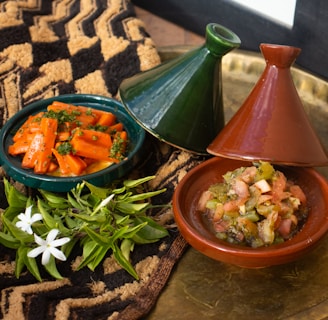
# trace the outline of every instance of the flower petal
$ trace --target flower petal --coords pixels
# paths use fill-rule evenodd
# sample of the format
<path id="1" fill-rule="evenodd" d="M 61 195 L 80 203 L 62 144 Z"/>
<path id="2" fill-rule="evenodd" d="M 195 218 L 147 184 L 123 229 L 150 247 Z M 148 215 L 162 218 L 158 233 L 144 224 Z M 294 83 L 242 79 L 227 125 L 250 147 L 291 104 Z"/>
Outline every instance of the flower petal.
<path id="1" fill-rule="evenodd" d="M 62 261 L 65 261 L 66 259 L 66 257 L 63 252 L 57 249 L 58 248 L 50 247 L 48 250 L 54 257 Z"/>
<path id="2" fill-rule="evenodd" d="M 25 209 L 25 215 L 29 220 L 31 218 L 32 206 L 31 204 L 30 206 Z"/>
<path id="3" fill-rule="evenodd" d="M 26 222 L 19 221 L 17 222 L 16 223 L 16 227 L 20 228 L 23 231 L 27 233 L 32 235 L 33 233 L 33 231 L 30 225 L 25 223 Z"/>
<path id="4" fill-rule="evenodd" d="M 34 234 L 34 236 L 35 242 L 41 246 L 45 246 L 47 245 L 47 241 L 44 240 L 36 234 Z"/>
<path id="5" fill-rule="evenodd" d="M 25 214 L 24 213 L 20 213 L 17 217 L 18 219 L 24 222 L 28 221 L 28 220 Z"/>
<path id="6" fill-rule="evenodd" d="M 44 246 L 41 246 L 37 247 L 33 249 L 27 253 L 27 256 L 31 258 L 35 258 L 36 257 L 42 253 L 46 250 L 46 247 Z"/>
<path id="7" fill-rule="evenodd" d="M 15 226 L 21 229 L 21 230 L 25 231 L 27 226 L 29 225 L 22 221 L 17 221 L 15 225 L 17 225 Z"/>
<path id="8" fill-rule="evenodd" d="M 31 218 L 31 224 L 32 224 L 37 221 L 39 221 L 43 219 L 42 215 L 39 213 L 34 214 Z"/>
<path id="9" fill-rule="evenodd" d="M 52 242 L 54 239 L 55 241 L 56 236 L 58 235 L 59 231 L 58 229 L 52 229 L 48 234 L 46 240 L 46 241 L 48 244 Z"/>
<path id="10" fill-rule="evenodd" d="M 57 239 L 52 241 L 49 245 L 52 247 L 56 247 L 61 246 L 65 244 L 70 241 L 70 238 L 69 237 L 65 237 L 63 238 Z"/>
<path id="11" fill-rule="evenodd" d="M 42 265 L 44 265 L 48 264 L 48 263 L 50 259 L 51 251 L 50 253 L 50 248 L 48 248 L 43 252 L 41 261 Z"/>

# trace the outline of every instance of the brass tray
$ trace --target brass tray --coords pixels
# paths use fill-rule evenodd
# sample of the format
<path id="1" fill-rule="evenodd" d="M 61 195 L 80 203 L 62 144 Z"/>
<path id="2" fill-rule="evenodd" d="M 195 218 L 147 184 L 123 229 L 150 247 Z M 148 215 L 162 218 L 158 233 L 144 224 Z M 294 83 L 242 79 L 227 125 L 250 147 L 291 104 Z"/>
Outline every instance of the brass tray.
<path id="1" fill-rule="evenodd" d="M 317 248 L 303 259 L 290 264 L 260 269 L 245 269 L 215 261 L 199 253 L 192 248 L 188 249 L 174 270 L 154 309 L 148 316 L 147 320 L 163 319 L 167 320 L 186 319 L 208 320 L 215 319 L 261 320 L 266 319 L 324 319 L 328 317 L 328 235 Z M 261 55 L 237 50 L 226 55 L 222 60 L 223 82 L 223 89 L 226 117 L 227 121 L 239 107 L 247 96 L 263 71 L 265 64 Z M 325 81 L 295 67 L 292 71 L 295 84 L 310 119 L 324 146 L 328 149 L 328 82 Z M 190 47 L 171 47 L 158 50 L 163 59 L 168 59 L 193 48 Z M 317 168 L 321 173 L 328 177 L 327 168 Z"/>

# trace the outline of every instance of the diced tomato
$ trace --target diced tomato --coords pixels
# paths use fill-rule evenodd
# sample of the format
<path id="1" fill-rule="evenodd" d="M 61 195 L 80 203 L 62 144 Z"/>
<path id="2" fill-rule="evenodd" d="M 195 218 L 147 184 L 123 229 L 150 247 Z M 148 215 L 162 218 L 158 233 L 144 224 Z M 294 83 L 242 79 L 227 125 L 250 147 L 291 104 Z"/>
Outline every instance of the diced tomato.
<path id="1" fill-rule="evenodd" d="M 291 193 L 294 197 L 299 199 L 301 203 L 305 205 L 307 201 L 306 202 L 306 197 L 303 191 L 300 187 L 301 186 L 295 185 L 291 185 L 289 189 Z"/>

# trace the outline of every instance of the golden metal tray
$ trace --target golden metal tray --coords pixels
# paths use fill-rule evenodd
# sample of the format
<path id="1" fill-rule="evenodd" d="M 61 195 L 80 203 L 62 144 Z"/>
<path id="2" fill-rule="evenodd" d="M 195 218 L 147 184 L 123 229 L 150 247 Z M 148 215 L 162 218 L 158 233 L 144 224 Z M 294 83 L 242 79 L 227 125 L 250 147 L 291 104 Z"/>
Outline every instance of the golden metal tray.
<path id="1" fill-rule="evenodd" d="M 154 309 L 148 316 L 146 320 L 176 320 L 195 319 L 199 320 L 222 319 L 254 320 L 273 319 L 324 319 L 328 317 L 328 235 L 317 249 L 301 260 L 285 265 L 259 269 L 245 269 L 215 261 L 197 252 L 193 248 L 189 248 L 177 265 L 159 299 Z M 226 55 L 222 60 L 223 82 L 223 89 L 226 117 L 227 121 L 243 102 L 248 95 L 264 69 L 265 63 L 261 55 L 237 50 Z M 310 119 L 324 146 L 328 150 L 328 82 L 325 81 L 297 68 L 291 68 L 295 84 Z M 190 47 L 170 47 L 158 49 L 164 61 L 193 48 Z M 317 168 L 321 173 L 328 177 L 328 168 Z"/>

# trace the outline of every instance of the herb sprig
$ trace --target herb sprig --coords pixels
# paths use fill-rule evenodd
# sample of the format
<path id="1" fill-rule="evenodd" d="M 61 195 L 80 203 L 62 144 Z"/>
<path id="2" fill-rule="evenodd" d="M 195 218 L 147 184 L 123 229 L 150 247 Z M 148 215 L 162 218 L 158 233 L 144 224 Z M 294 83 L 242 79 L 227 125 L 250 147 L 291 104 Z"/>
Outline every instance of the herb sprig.
<path id="1" fill-rule="evenodd" d="M 82 246 L 82 258 L 77 269 L 79 270 L 84 267 L 94 270 L 101 262 L 107 253 L 111 251 L 116 261 L 137 280 L 139 276 L 130 261 L 130 254 L 134 248 L 135 244 L 145 244 L 155 242 L 168 235 L 168 231 L 145 213 L 152 207 L 150 199 L 166 191 L 165 189 L 145 192 L 142 185 L 155 177 L 150 176 L 141 179 L 124 181 L 121 185 L 116 185 L 111 188 L 101 188 L 84 181 L 65 195 L 61 195 L 40 189 L 37 198 L 28 197 L 18 191 L 8 180 L 4 179 L 6 197 L 9 205 L 2 215 L 2 226 L 0 232 L 0 243 L 9 248 L 16 250 L 15 276 L 18 278 L 25 268 L 39 281 L 43 281 L 39 269 L 41 265 L 54 278 L 61 280 L 62 276 L 57 269 L 57 262 L 67 260 L 76 244 Z M 37 259 L 42 253 L 42 260 Z"/>

